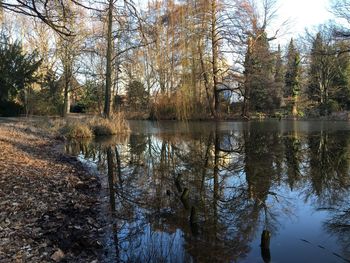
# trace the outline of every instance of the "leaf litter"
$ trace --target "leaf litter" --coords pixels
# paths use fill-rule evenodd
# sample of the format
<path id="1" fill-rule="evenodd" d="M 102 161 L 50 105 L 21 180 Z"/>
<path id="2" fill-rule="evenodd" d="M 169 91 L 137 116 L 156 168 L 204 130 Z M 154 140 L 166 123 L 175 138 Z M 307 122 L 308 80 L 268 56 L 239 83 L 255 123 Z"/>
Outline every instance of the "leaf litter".
<path id="1" fill-rule="evenodd" d="M 0 262 L 99 262 L 104 252 L 103 251 L 104 222 L 100 214 L 100 203 L 98 199 L 98 194 L 101 188 L 99 180 L 95 175 L 91 175 L 87 170 L 76 158 L 64 154 L 59 146 L 63 142 L 48 134 L 40 133 L 40 129 L 33 129 L 22 123 L 0 123 Z"/>

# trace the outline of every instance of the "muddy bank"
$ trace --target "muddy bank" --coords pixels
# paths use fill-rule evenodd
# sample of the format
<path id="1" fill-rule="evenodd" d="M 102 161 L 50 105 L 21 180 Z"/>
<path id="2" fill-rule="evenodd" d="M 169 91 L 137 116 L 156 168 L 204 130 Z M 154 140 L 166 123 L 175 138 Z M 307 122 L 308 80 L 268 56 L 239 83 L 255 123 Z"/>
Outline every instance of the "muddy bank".
<path id="1" fill-rule="evenodd" d="M 104 261 L 102 256 L 106 253 L 103 248 L 104 227 L 105 223 L 101 211 L 101 204 L 99 200 L 101 184 L 95 175 L 90 174 L 84 166 L 73 157 L 64 154 L 59 146 L 62 142 L 42 133 L 39 129 L 30 128 L 27 124 L 19 122 L 0 122 L 0 262 L 97 262 Z"/>

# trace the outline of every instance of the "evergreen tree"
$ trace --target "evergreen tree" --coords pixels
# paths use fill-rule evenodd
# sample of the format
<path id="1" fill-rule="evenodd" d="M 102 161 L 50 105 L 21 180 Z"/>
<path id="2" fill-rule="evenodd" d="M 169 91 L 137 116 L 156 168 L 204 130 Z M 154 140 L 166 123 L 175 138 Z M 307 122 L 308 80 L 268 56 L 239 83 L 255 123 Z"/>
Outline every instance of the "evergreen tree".
<path id="1" fill-rule="evenodd" d="M 275 60 L 274 79 L 274 83 L 272 93 L 274 106 L 275 108 L 279 108 L 281 104 L 281 100 L 283 96 L 284 80 L 284 67 L 282 57 L 282 53 L 280 45 L 278 45 L 278 49 L 275 56 Z"/>
<path id="2" fill-rule="evenodd" d="M 273 81 L 273 57 L 269 49 L 269 45 L 267 37 L 265 32 L 260 32 L 252 42 L 250 47 L 246 55 L 245 62 L 245 75 L 246 81 L 245 86 L 249 85 L 250 97 L 249 95 L 250 103 L 250 109 L 257 111 L 264 111 L 271 110 L 273 107 L 272 91 Z"/>
<path id="3" fill-rule="evenodd" d="M 294 42 L 292 38 L 288 46 L 287 61 L 285 77 L 285 90 L 284 95 L 289 98 L 291 99 L 292 109 L 292 115 L 295 116 L 298 114 L 298 99 L 300 92 L 300 78 L 301 70 L 300 59 L 300 55 L 294 44 Z"/>
<path id="4" fill-rule="evenodd" d="M 0 51 L 0 103 L 2 107 L 1 111 L 5 111 L 7 107 L 6 105 L 13 104 L 19 92 L 23 90 L 27 86 L 37 80 L 37 76 L 35 74 L 41 62 L 36 59 L 36 53 L 27 54 L 22 51 L 22 46 L 18 43 L 11 44 L 6 37 L 1 38 Z"/>
<path id="5" fill-rule="evenodd" d="M 148 102 L 148 94 L 144 86 L 140 81 L 134 80 L 132 81 L 131 81 L 127 87 L 127 97 L 129 106 L 136 110 L 146 109 Z"/>
<path id="6" fill-rule="evenodd" d="M 322 37 L 320 33 L 317 33 L 315 40 L 313 42 L 310 57 L 310 65 L 308 74 L 309 76 L 309 82 L 307 91 L 309 99 L 320 102 L 322 99 L 321 92 L 322 94 L 321 79 L 321 73 L 320 75 L 322 64 L 322 54 L 324 53 L 323 46 L 323 41 Z"/>

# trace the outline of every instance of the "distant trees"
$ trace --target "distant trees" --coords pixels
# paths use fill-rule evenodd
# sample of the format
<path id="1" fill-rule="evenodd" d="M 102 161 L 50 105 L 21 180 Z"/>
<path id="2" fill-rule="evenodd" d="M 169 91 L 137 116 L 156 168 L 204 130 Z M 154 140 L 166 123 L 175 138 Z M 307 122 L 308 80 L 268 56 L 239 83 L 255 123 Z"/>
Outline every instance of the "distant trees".
<path id="1" fill-rule="evenodd" d="M 332 41 L 332 36 L 329 31 L 323 30 L 322 32 L 318 32 L 313 40 L 310 55 L 307 92 L 309 99 L 315 102 L 318 106 L 322 115 L 326 115 L 341 108 L 346 109 L 348 108 L 349 96 L 349 61 L 348 63 L 349 56 L 346 52 L 342 52 L 348 48 L 342 41 L 338 42 Z"/>
<path id="2" fill-rule="evenodd" d="M 69 98 L 72 93 L 75 103 L 90 105 L 91 110 L 109 117 L 115 109 L 123 109 L 125 104 L 120 107 L 113 107 L 120 95 L 127 95 L 129 109 L 144 111 L 159 118 L 180 119 L 211 118 L 216 119 L 242 116 L 248 118 L 252 115 L 295 115 L 311 112 L 329 115 L 333 111 L 350 109 L 348 45 L 344 40 L 347 36 L 346 28 L 337 27 L 334 31 L 323 29 L 308 42 L 308 49 L 303 49 L 299 42 L 292 40 L 286 48 L 275 43 L 279 33 L 271 34 L 270 25 L 277 13 L 276 0 L 236 0 L 232 1 L 218 0 L 197 0 L 175 1 L 156 0 L 149 3 L 144 10 L 129 1 L 117 1 L 107 0 L 98 2 L 80 1 L 12 1 L 2 0 L 0 5 L 3 12 L 0 20 L 3 26 L 11 35 L 13 44 L 16 37 L 24 39 L 24 53 L 31 54 L 36 50 L 42 63 L 37 72 L 40 77 L 22 93 L 28 95 L 22 104 L 27 104 L 27 113 L 57 114 L 58 109 L 64 116 L 69 110 Z M 347 19 L 349 13 L 347 0 L 333 2 L 341 9 L 334 11 L 338 16 Z M 21 22 L 11 19 L 7 11 L 12 11 L 20 17 Z M 79 80 L 79 92 L 72 88 L 72 80 Z"/>
<path id="3" fill-rule="evenodd" d="M 74 33 L 75 34 L 67 35 L 58 34 L 56 42 L 57 55 L 62 65 L 62 79 L 64 99 L 64 106 L 60 116 L 65 117 L 70 111 L 70 96 L 73 91 L 72 84 L 74 76 L 77 58 L 82 52 L 82 48 L 86 34 L 84 31 L 84 23 L 82 22 L 84 17 L 83 10 L 78 6 L 76 6 L 71 3 L 66 3 L 65 9 L 60 13 L 61 10 L 57 10 L 57 13 L 59 13 L 62 21 L 62 27 Z"/>

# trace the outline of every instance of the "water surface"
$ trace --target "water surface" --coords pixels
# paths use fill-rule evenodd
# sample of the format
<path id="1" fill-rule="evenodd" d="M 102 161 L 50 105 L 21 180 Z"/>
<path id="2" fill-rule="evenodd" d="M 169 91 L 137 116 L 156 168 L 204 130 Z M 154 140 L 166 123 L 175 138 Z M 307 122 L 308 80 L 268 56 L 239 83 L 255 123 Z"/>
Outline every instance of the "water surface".
<path id="1" fill-rule="evenodd" d="M 156 123 L 141 121 L 130 122 L 132 133 L 127 136 L 100 139 L 89 142 L 71 142 L 66 146 L 67 151 L 96 166 L 100 170 L 109 194 L 108 198 L 114 221 L 111 238 L 114 261 L 125 262 L 291 262 L 350 262 L 350 167 L 349 163 L 350 145 L 350 125 L 346 122 L 307 122 L 279 121 L 258 122 L 190 123 L 170 122 Z"/>

